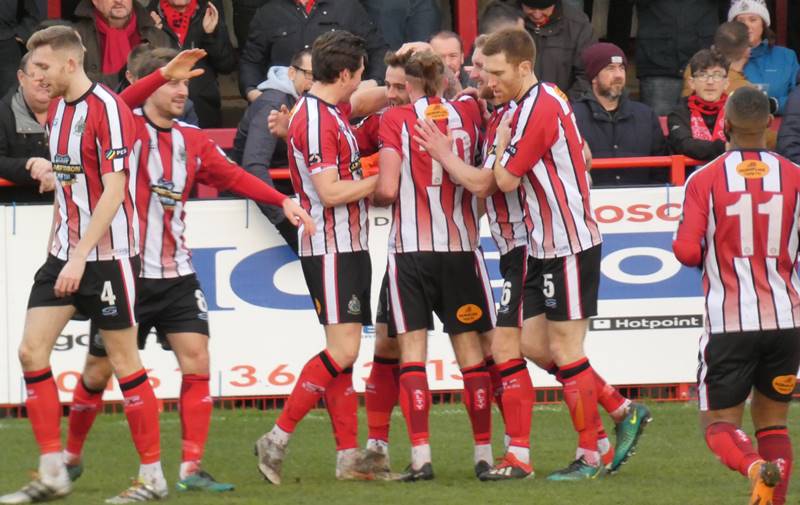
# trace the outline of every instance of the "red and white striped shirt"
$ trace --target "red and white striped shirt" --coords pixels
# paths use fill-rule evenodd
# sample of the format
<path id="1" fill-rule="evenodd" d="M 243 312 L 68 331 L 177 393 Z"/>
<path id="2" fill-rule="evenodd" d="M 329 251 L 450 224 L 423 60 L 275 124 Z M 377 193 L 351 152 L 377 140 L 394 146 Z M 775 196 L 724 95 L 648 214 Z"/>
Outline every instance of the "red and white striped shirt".
<path id="1" fill-rule="evenodd" d="M 213 186 L 224 191 L 234 184 L 242 171 L 201 129 L 175 120 L 171 128 L 160 128 L 148 121 L 142 109 L 138 108 L 134 112 L 138 137 L 135 149 L 139 160 L 139 170 L 136 206 L 139 214 L 142 249 L 142 260 L 141 277 L 153 279 L 172 278 L 195 273 L 191 260 L 191 252 L 184 239 L 185 221 L 185 204 L 196 181 Z"/>
<path id="2" fill-rule="evenodd" d="M 530 217 L 525 215 L 525 195 L 521 186 L 515 190 L 508 192 L 497 191 L 490 197 L 485 200 L 487 216 L 491 233 L 501 255 L 506 254 L 514 248 L 527 245 L 531 226 L 532 228 Z M 516 108 L 516 102 L 512 101 L 495 109 L 492 114 L 486 126 L 485 140 L 483 144 L 483 151 L 484 169 L 493 170 L 496 159 L 495 142 L 496 130 L 506 113 L 512 114 Z"/>
<path id="3" fill-rule="evenodd" d="M 100 261 L 132 257 L 138 255 L 138 221 L 134 204 L 135 193 L 136 163 L 133 152 L 136 129 L 131 111 L 119 97 L 102 84 L 94 83 L 84 96 L 73 102 L 66 102 L 62 97 L 51 104 L 47 121 L 50 155 L 57 182 L 55 194 L 58 210 L 50 254 L 66 261 L 86 232 L 95 207 L 103 192 L 102 175 L 114 172 L 125 172 L 128 179 L 128 190 L 108 229 L 88 256 L 86 261 Z"/>
<path id="4" fill-rule="evenodd" d="M 474 195 L 452 180 L 439 163 L 430 157 L 413 138 L 415 125 L 420 118 L 432 118 L 444 133 L 449 128 L 458 155 L 468 164 L 474 165 L 480 137 L 481 116 L 478 104 L 470 96 L 454 101 L 443 100 L 437 97 L 423 97 L 411 104 L 395 107 L 383 114 L 380 127 L 381 149 L 394 149 L 401 157 L 401 167 L 398 196 L 393 206 L 393 218 L 389 238 L 389 251 L 397 253 L 425 251 L 473 251 L 478 245 L 478 222 L 477 201 Z"/>
<path id="5" fill-rule="evenodd" d="M 798 230 L 800 226 L 800 167 L 778 155 L 764 150 L 735 150 L 722 155 L 690 176 L 686 183 L 682 218 L 676 233 L 676 240 L 694 244 L 704 244 L 703 267 L 703 281 L 706 303 L 706 328 L 711 333 L 717 333 L 794 328 L 800 326 L 800 283 L 794 266 L 798 258 Z"/>
<path id="6" fill-rule="evenodd" d="M 522 178 L 521 184 L 525 192 L 528 216 L 532 222 L 530 241 L 530 254 L 537 258 L 553 258 L 576 254 L 602 242 L 600 231 L 593 217 L 590 205 L 588 176 L 582 150 L 583 140 L 578 130 L 573 111 L 565 95 L 554 85 L 547 83 L 536 83 L 519 102 L 511 122 L 512 130 L 510 143 L 501 159 L 502 165 L 512 174 Z"/>
<path id="7" fill-rule="evenodd" d="M 308 93 L 296 105 L 290 121 L 288 136 L 288 154 L 291 178 L 300 200 L 300 204 L 314 219 L 317 229 L 312 237 L 302 236 L 299 245 L 299 256 L 313 256 L 336 253 L 368 251 L 368 203 L 366 199 L 332 207 L 324 207 L 312 181 L 311 176 L 327 170 L 336 170 L 339 180 L 359 180 L 363 178 L 357 141 L 348 122 L 346 107 L 342 110 Z"/>

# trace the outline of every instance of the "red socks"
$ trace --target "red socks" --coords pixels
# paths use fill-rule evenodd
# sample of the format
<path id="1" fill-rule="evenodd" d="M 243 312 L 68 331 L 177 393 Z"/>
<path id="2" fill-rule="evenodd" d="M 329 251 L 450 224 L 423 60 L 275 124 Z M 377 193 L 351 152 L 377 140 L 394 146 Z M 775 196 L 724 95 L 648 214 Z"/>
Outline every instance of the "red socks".
<path id="1" fill-rule="evenodd" d="M 510 445 L 518 447 L 530 447 L 530 437 L 532 410 L 534 403 L 534 388 L 524 359 L 514 359 L 498 365 L 499 374 L 502 378 L 502 400 L 505 409 L 503 413 L 506 433 L 510 438 Z"/>
<path id="2" fill-rule="evenodd" d="M 707 427 L 705 434 L 705 439 L 709 448 L 723 464 L 747 477 L 749 467 L 755 462 L 763 458 L 756 453 L 749 438 L 744 431 L 731 423 L 721 422 L 716 422 Z"/>
<path id="3" fill-rule="evenodd" d="M 40 454 L 52 453 L 61 451 L 60 426 L 61 406 L 59 401 L 58 392 L 50 367 L 41 370 L 24 372 L 24 379 L 26 386 L 26 406 L 27 414 L 40 450 Z"/>
<path id="4" fill-rule="evenodd" d="M 475 445 L 491 444 L 491 415 L 492 387 L 490 375 L 483 362 L 477 365 L 461 369 L 464 386 L 464 401 L 466 409 L 470 418 Z"/>
<path id="5" fill-rule="evenodd" d="M 358 444 L 357 438 L 358 432 L 358 421 L 357 417 L 358 399 L 353 387 L 352 377 L 353 369 L 350 367 L 345 369 L 330 381 L 325 391 L 325 402 L 331 421 L 335 439 L 337 451 L 356 448 Z"/>
<path id="6" fill-rule="evenodd" d="M 774 505 L 784 505 L 786 502 L 786 497 L 793 464 L 793 456 L 792 447 L 787 428 L 784 426 L 774 426 L 757 431 L 756 436 L 758 443 L 758 450 L 760 455 L 764 460 L 771 461 L 777 461 L 781 469 L 782 478 L 780 483 L 775 489 L 773 500 Z"/>
<path id="7" fill-rule="evenodd" d="M 399 391 L 399 360 L 384 358 L 376 355 L 374 357 L 369 377 L 366 384 L 365 393 L 366 415 L 369 429 L 368 438 L 388 442 L 391 417 L 393 409 L 397 402 Z"/>
<path id="8" fill-rule="evenodd" d="M 341 373 L 341 367 L 336 364 L 327 351 L 322 351 L 306 363 L 297 382 L 280 415 L 276 422 L 279 428 L 288 433 L 292 433 L 298 423 L 317 403 L 334 377 Z"/>
<path id="9" fill-rule="evenodd" d="M 74 455 L 80 455 L 84 444 L 89 432 L 98 413 L 102 406 L 104 389 L 92 390 L 86 387 L 82 377 L 78 381 L 75 389 L 73 393 L 73 400 L 70 409 L 68 425 L 67 451 Z"/>
<path id="10" fill-rule="evenodd" d="M 588 359 L 584 357 L 577 361 L 561 367 L 559 373 L 563 386 L 563 393 L 565 402 L 568 406 L 575 430 L 578 432 L 578 447 L 590 453 L 597 453 L 598 427 L 600 423 L 595 386 L 595 375 Z M 596 461 L 586 461 L 591 464 L 596 464 Z"/>
<path id="11" fill-rule="evenodd" d="M 627 400 L 612 386 L 608 385 L 602 377 L 593 369 L 594 374 L 595 386 L 598 398 L 598 403 L 610 414 L 616 411 L 623 406 Z M 614 422 L 620 422 L 616 418 Z"/>
<path id="12" fill-rule="evenodd" d="M 411 444 L 415 446 L 429 443 L 429 412 L 431 403 L 425 365 L 421 362 L 409 362 L 400 366 L 399 382 L 400 386 L 400 404 L 404 415 Z"/>
<path id="13" fill-rule="evenodd" d="M 160 432 L 158 406 L 154 393 L 145 370 L 142 369 L 126 377 L 119 378 L 118 382 L 124 398 L 124 410 L 127 418 L 133 441 L 139 455 L 142 464 L 157 463 L 160 459 Z"/>
<path id="14" fill-rule="evenodd" d="M 182 462 L 201 462 L 203 455 L 208 435 L 213 407 L 213 401 L 210 395 L 209 382 L 209 374 L 184 374 L 182 378 L 179 406 L 182 430 Z"/>
<path id="15" fill-rule="evenodd" d="M 492 391 L 492 394 L 502 416 L 504 417 L 504 406 L 502 398 L 503 394 L 503 381 L 501 376 L 499 367 L 491 356 L 485 357 L 485 363 L 490 375 Z"/>

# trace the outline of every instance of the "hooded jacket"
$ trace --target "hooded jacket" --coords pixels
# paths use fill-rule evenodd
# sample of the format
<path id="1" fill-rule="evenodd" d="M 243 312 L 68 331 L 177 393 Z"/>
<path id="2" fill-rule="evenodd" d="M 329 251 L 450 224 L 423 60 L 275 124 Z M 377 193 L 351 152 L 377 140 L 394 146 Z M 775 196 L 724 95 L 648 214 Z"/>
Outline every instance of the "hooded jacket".
<path id="1" fill-rule="evenodd" d="M 113 74 L 102 74 L 102 67 L 103 55 L 99 43 L 98 33 L 94 19 L 94 9 L 91 0 L 81 0 L 75 11 L 76 21 L 74 27 L 81 37 L 86 50 L 84 57 L 84 69 L 91 80 L 105 84 L 112 89 L 117 89 L 121 80 L 124 79 L 124 66 L 121 72 Z M 138 31 L 142 43 L 147 42 L 156 47 L 170 47 L 170 41 L 165 33 L 156 27 L 148 12 L 140 5 L 138 1 L 134 0 L 132 4 L 136 15 Z"/>
<path id="2" fill-rule="evenodd" d="M 778 103 L 778 114 L 783 114 L 789 94 L 795 89 L 800 68 L 796 54 L 793 50 L 779 46 L 770 46 L 767 41 L 763 40 L 761 44 L 751 49 L 750 58 L 744 68 L 744 74 L 749 82 L 755 84 L 766 84 L 768 95 L 777 99 Z"/>
<path id="3" fill-rule="evenodd" d="M 25 102 L 20 88 L 16 87 L 6 94 L 0 101 L 0 177 L 11 181 L 19 186 L 11 188 L 1 188 L 0 197 L 3 201 L 27 201 L 52 200 L 52 192 L 42 196 L 38 192 L 38 182 L 31 178 L 30 174 L 25 168 L 28 160 L 33 157 L 50 158 L 49 149 L 45 139 L 45 130 L 38 122 Z"/>
<path id="4" fill-rule="evenodd" d="M 273 110 L 279 110 L 282 104 L 291 109 L 299 98 L 293 83 L 288 76 L 288 67 L 276 66 L 269 69 L 267 80 L 258 85 L 258 89 L 263 91 L 262 95 L 249 105 L 238 126 L 231 158 L 249 172 L 274 187 L 275 185 L 269 174 L 269 168 L 288 165 L 286 142 L 273 136 L 267 127 L 268 114 Z M 277 207 L 258 205 L 262 212 L 273 224 L 277 225 L 286 219 L 282 211 Z"/>
<path id="5" fill-rule="evenodd" d="M 183 46 L 179 42 L 178 37 L 168 25 L 157 0 L 152 0 L 148 9 L 158 14 L 162 21 L 162 30 L 168 36 L 171 47 L 179 50 L 193 48 L 199 48 L 207 51 L 207 56 L 198 62 L 197 67 L 205 70 L 204 74 L 189 81 L 189 96 L 194 104 L 201 128 L 217 128 L 222 126 L 221 99 L 219 84 L 217 78 L 218 74 L 228 74 L 235 70 L 236 66 L 234 51 L 224 20 L 224 11 L 220 1 L 214 3 L 221 15 L 213 34 L 205 34 L 202 24 L 209 0 L 198 0 L 198 5 L 189 23 L 189 28 Z"/>
<path id="6" fill-rule="evenodd" d="M 583 50 L 596 41 L 590 21 L 583 12 L 570 5 L 558 0 L 551 18 L 545 26 L 538 27 L 526 18 L 525 27 L 533 38 L 536 46 L 535 73 L 540 81 L 553 83 L 575 100 L 590 88 L 580 56 Z"/>
<path id="7" fill-rule="evenodd" d="M 658 117 L 653 109 L 643 103 L 630 100 L 625 94 L 621 97 L 617 110 L 613 113 L 606 111 L 596 98 L 593 92 L 589 91 L 572 104 L 580 133 L 588 144 L 594 158 L 610 158 L 656 156 L 666 154 L 666 145 Z M 633 185 L 652 184 L 666 181 L 664 170 L 626 169 L 595 170 L 590 173 L 595 186 Z"/>

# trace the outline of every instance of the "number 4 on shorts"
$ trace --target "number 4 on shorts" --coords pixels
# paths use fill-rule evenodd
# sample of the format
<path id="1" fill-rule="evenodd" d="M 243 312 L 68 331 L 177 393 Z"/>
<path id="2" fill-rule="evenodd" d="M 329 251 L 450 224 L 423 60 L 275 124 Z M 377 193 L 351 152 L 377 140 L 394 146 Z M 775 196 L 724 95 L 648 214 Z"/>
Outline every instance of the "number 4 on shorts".
<path id="1" fill-rule="evenodd" d="M 105 281 L 101 293 L 100 300 L 107 303 L 111 306 L 115 305 L 116 297 L 113 292 L 113 289 L 111 281 Z"/>

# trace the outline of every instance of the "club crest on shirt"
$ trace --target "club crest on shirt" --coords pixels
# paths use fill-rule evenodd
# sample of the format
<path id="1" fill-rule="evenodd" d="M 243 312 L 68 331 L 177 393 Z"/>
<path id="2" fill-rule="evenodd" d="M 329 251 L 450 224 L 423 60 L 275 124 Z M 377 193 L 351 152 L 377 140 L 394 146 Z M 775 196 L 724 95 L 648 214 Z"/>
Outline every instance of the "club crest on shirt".
<path id="1" fill-rule="evenodd" d="M 74 134 L 79 136 L 83 134 L 85 130 L 86 124 L 85 118 L 81 118 L 75 125 L 73 129 Z"/>
<path id="2" fill-rule="evenodd" d="M 58 181 L 64 186 L 68 186 L 77 182 L 77 176 L 83 173 L 82 165 L 74 164 L 68 154 L 56 154 L 53 158 L 52 167 Z"/>
<path id="3" fill-rule="evenodd" d="M 361 315 L 361 305 L 360 301 L 354 293 L 348 303 L 348 313 L 352 315 Z"/>
<path id="4" fill-rule="evenodd" d="M 310 166 L 311 165 L 320 164 L 322 160 L 320 154 L 316 153 L 310 153 L 308 158 Z"/>
<path id="5" fill-rule="evenodd" d="M 175 186 L 173 182 L 162 178 L 156 183 L 151 185 L 151 190 L 158 198 L 163 207 L 167 210 L 173 210 L 177 204 L 182 200 L 182 193 L 175 190 Z"/>
<path id="6" fill-rule="evenodd" d="M 355 161 L 351 162 L 349 168 L 350 173 L 353 174 L 362 175 L 362 167 L 361 160 L 360 158 Z"/>

